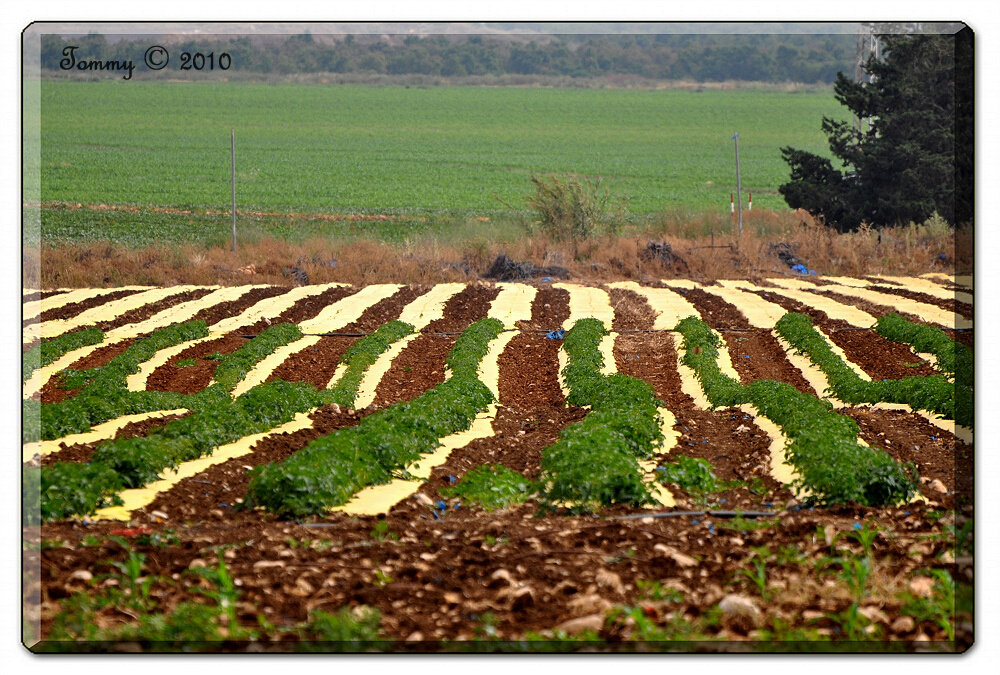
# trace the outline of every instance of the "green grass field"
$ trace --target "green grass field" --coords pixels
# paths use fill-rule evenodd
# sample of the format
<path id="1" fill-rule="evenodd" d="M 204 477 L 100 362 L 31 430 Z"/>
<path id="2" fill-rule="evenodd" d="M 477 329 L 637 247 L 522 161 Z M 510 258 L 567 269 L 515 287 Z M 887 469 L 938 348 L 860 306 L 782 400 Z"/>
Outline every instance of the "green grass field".
<path id="1" fill-rule="evenodd" d="M 228 209 L 230 201 L 230 129 L 236 129 L 238 198 L 240 209 L 316 212 L 403 213 L 446 211 L 487 213 L 502 208 L 494 194 L 519 207 L 530 192 L 529 173 L 571 172 L 604 177 L 613 191 L 628 197 L 631 213 L 647 213 L 672 208 L 729 209 L 729 193 L 735 190 L 733 131 L 739 131 L 742 186 L 753 193 L 755 208 L 787 209 L 776 188 L 788 178 L 788 166 L 780 159 L 780 147 L 788 145 L 826 155 L 826 139 L 820 128 L 821 116 L 841 117 L 844 110 L 830 94 L 782 93 L 748 90 L 718 92 L 466 87 L 422 88 L 236 83 L 57 82 L 41 82 L 41 200 L 46 201 Z M 43 238 L 68 234 L 47 231 L 43 214 Z"/>

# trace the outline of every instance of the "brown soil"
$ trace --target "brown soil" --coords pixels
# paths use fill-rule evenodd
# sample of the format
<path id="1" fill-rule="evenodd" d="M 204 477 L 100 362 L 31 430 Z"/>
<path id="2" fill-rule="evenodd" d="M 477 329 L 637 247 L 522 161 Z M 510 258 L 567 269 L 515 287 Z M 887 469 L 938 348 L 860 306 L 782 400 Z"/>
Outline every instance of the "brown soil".
<path id="1" fill-rule="evenodd" d="M 834 343 L 842 349 L 851 361 L 859 366 L 872 380 L 891 379 L 900 379 L 905 377 L 930 375 L 935 373 L 932 367 L 913 353 L 906 345 L 885 339 L 873 330 L 858 330 L 843 320 L 832 320 L 823 312 L 771 291 L 758 291 L 756 294 L 769 301 L 782 306 L 785 310 L 809 315 L 816 327 L 826 333 Z"/>
<path id="2" fill-rule="evenodd" d="M 128 324 L 141 322 L 164 310 L 179 304 L 203 297 L 213 292 L 211 289 L 203 288 L 183 292 L 175 294 L 156 302 L 145 305 L 120 315 L 112 320 L 97 323 L 97 327 L 106 332 Z"/>
<path id="3" fill-rule="evenodd" d="M 327 407 L 313 414 L 314 428 L 263 440 L 248 454 L 186 479 L 133 516 L 132 525 L 172 532 L 180 544 L 133 546 L 146 557 L 143 574 L 175 580 L 152 585 L 164 608 L 193 597 L 191 565 L 215 565 L 217 547 L 226 546 L 225 566 L 239 588 L 238 620 L 250 628 L 258 626 L 258 614 L 280 628 L 306 621 L 310 611 L 367 605 L 380 610 L 382 630 L 394 651 L 456 649 L 438 641 L 472 639 L 483 632 L 485 613 L 492 613 L 497 638 L 516 639 L 528 632 L 550 630 L 568 620 L 596 616 L 599 636 L 621 649 L 632 628 L 622 619 L 604 623 L 602 616 L 614 605 L 638 606 L 649 620 L 666 627 L 672 616 L 687 624 L 702 622 L 726 594 L 741 593 L 765 612 L 767 627 L 777 618 L 798 629 L 820 629 L 835 639 L 844 639 L 832 617 L 850 609 L 852 597 L 826 556 L 863 553 L 852 539 L 824 540 L 868 520 L 884 531 L 873 544 L 872 596 L 861 604 L 881 610 L 880 629 L 910 650 L 946 637 L 934 621 L 895 622 L 906 614 L 902 598 L 917 570 L 944 569 L 963 582 L 973 579 L 970 559 L 952 555 L 944 527 L 971 514 L 969 475 L 973 450 L 914 415 L 860 408 L 846 410 L 862 427 L 862 437 L 903 459 L 917 461 L 922 477 L 941 480 L 949 494 L 924 491 L 937 507 L 803 509 L 768 474 L 770 439 L 739 409 L 699 411 L 681 390 L 676 365 L 676 335 L 661 332 L 621 334 L 615 341 L 618 370 L 646 381 L 676 418 L 677 446 L 665 449 L 660 461 L 671 461 L 681 454 L 708 459 L 718 479 L 741 482 L 722 492 L 699 496 L 669 485 L 682 510 L 765 510 L 777 514 L 756 528 L 736 526 L 731 519 L 701 515 L 618 520 L 629 509 L 608 509 L 597 517 L 539 516 L 535 502 L 492 513 L 447 498 L 444 510 L 423 506 L 414 497 L 397 505 L 384 517 L 359 517 L 338 513 L 310 522 L 279 521 L 264 512 L 233 509 L 245 495 L 248 467 L 285 459 L 321 435 L 356 423 L 363 413 Z M 500 358 L 500 406 L 493 426 L 496 434 L 455 451 L 419 490 L 433 501 L 474 466 L 498 462 L 529 477 L 536 474 L 542 450 L 586 411 L 564 406 L 556 377 L 558 341 L 527 331 L 513 339 Z M 47 635 L 60 600 L 86 585 L 70 577 L 81 569 L 98 576 L 115 571 L 108 561 L 123 561 L 127 554 L 111 540 L 100 546 L 81 546 L 86 535 L 106 536 L 122 524 L 65 521 L 45 524 L 40 537 L 69 544 L 41 548 L 42 631 Z M 526 329 L 554 330 L 569 316 L 566 291 L 543 289 L 536 299 Z M 768 560 L 769 602 L 740 571 L 753 571 L 752 547 L 801 552 L 803 562 Z M 749 338 L 730 347 L 747 353 L 754 377 L 783 372 L 763 335 L 732 332 Z M 725 618 L 704 629 L 721 642 L 697 648 L 731 650 L 757 635 Z M 644 330 L 648 309 L 626 294 L 615 294 L 616 323 Z M 298 634 L 272 631 L 251 650 L 291 651 Z M 649 580 L 679 592 L 679 601 L 660 601 L 644 595 L 639 586 Z M 960 650 L 971 644 L 971 615 L 959 614 L 957 636 Z M 868 330 L 869 349 L 886 361 L 894 359 Z M 712 321 L 738 321 L 723 308 L 712 309 Z M 372 536 L 378 521 L 385 520 L 391 537 Z M 101 620 L 132 621 L 103 609 Z M 680 642 L 672 647 L 686 652 L 697 646 Z M 244 650 L 248 646 L 234 643 L 220 649 Z M 931 508 L 944 519 L 928 517 Z"/>
<path id="4" fill-rule="evenodd" d="M 373 407 L 382 408 L 397 402 L 410 400 L 444 382 L 447 358 L 459 334 L 477 320 L 484 318 L 489 310 L 490 304 L 499 292 L 499 288 L 470 285 L 450 299 L 444 306 L 442 318 L 429 323 L 420 335 L 404 348 L 394 360 L 377 387 Z"/>
<path id="5" fill-rule="evenodd" d="M 41 458 L 41 465 L 45 466 L 60 462 L 88 463 L 93 453 L 101 443 L 76 444 L 68 446 L 63 443 L 59 444 L 61 449 Z M 126 424 L 114 436 L 115 440 L 148 435 L 151 431 L 161 428 L 174 420 L 186 417 L 189 413 L 175 415 L 169 415 Z"/>
<path id="6" fill-rule="evenodd" d="M 615 289 L 607 289 L 614 312 L 612 331 L 647 330 L 652 328 L 656 317 L 655 313 L 644 298 L 634 291 L 614 288 Z"/>
<path id="7" fill-rule="evenodd" d="M 548 339 L 543 332 L 524 332 L 512 338 L 498 359 L 499 371 L 504 374 L 499 381 L 499 398 L 501 404 L 528 410 L 563 406 L 565 400 L 558 380 L 558 351 L 561 347 L 561 341 Z M 566 290 L 546 288 L 538 291 L 532 303 L 532 312 L 529 320 L 519 322 L 518 326 L 527 331 L 552 331 L 558 329 L 569 317 L 569 294 Z"/>
<path id="8" fill-rule="evenodd" d="M 286 293 L 291 289 L 290 287 L 268 286 L 269 287 L 250 289 L 237 299 L 231 301 L 219 303 L 203 309 L 193 316 L 190 320 L 202 320 L 210 327 L 221 320 L 238 315 L 258 302 L 262 300 Z"/>
<path id="9" fill-rule="evenodd" d="M 108 364 L 112 359 L 126 351 L 134 341 L 134 339 L 126 339 L 109 345 L 99 347 L 88 355 L 74 362 L 68 368 L 72 370 L 86 370 L 101 367 Z M 79 393 L 82 389 L 64 389 L 60 386 L 64 381 L 62 374 L 51 377 L 41 390 L 41 402 L 46 403 L 55 403 L 71 398 Z"/>
<path id="10" fill-rule="evenodd" d="M 923 293 L 912 291 L 904 288 L 876 285 L 871 290 L 889 294 L 895 295 L 938 307 L 970 319 L 974 316 L 973 306 L 967 303 L 961 302 L 955 299 L 942 299 Z"/>
<path id="11" fill-rule="evenodd" d="M 343 354 L 359 338 L 355 336 L 332 336 L 323 338 L 316 344 L 292 355 L 273 371 L 267 381 L 281 379 L 290 382 L 304 381 L 312 383 L 318 388 L 325 388 L 330 381 Z M 358 320 L 338 331 L 344 334 L 373 332 L 386 323 L 398 319 L 404 307 L 421 295 L 429 291 L 429 287 L 409 286 L 401 289 L 391 296 L 371 306 L 364 311 Z M 300 319 L 313 318 L 324 308 L 313 305 L 309 311 L 316 310 L 310 316 Z M 353 293 L 346 293 L 342 298 Z"/>
<path id="12" fill-rule="evenodd" d="M 41 313 L 40 318 L 41 322 L 57 319 L 70 319 L 91 308 L 103 305 L 139 292 L 138 290 L 124 290 L 110 293 L 87 299 L 83 301 L 47 310 Z M 23 325 L 28 325 L 28 322 L 23 322 Z M 39 320 L 33 320 L 33 324 Z"/>
<path id="13" fill-rule="evenodd" d="M 301 299 L 274 319 L 261 319 L 255 323 L 238 328 L 234 332 L 242 334 L 258 334 L 270 326 L 288 322 L 297 324 L 313 318 L 319 314 L 325 307 L 334 303 L 357 292 L 360 288 L 348 286 L 339 286 L 327 290 L 317 295 Z"/>
<path id="14" fill-rule="evenodd" d="M 209 385 L 219 362 L 208 357 L 216 354 L 227 355 L 233 353 L 250 340 L 231 334 L 216 339 L 197 344 L 182 351 L 154 370 L 147 379 L 146 390 L 182 393 L 186 394 L 198 392 Z M 194 364 L 181 367 L 178 362 L 196 360 Z"/>

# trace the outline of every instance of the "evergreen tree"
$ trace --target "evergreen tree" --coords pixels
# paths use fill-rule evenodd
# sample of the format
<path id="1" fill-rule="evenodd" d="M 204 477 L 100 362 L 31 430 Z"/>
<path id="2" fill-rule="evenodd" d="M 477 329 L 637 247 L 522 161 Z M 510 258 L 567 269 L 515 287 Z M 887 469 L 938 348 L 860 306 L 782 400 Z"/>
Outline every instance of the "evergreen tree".
<path id="1" fill-rule="evenodd" d="M 791 181 L 778 188 L 791 208 L 803 208 L 841 231 L 855 230 L 862 222 L 877 226 L 923 222 L 936 212 L 951 224 L 972 222 L 972 30 L 966 27 L 954 35 L 924 34 L 880 35 L 883 59 L 870 58 L 864 67 L 874 81 L 862 85 L 839 73 L 834 88 L 836 98 L 859 119 L 872 121 L 857 128 L 852 122 L 823 118 L 822 128 L 828 137 L 831 153 L 841 161 L 846 172 L 835 168 L 829 159 L 788 147 L 782 149 L 783 158 L 791 166 Z"/>

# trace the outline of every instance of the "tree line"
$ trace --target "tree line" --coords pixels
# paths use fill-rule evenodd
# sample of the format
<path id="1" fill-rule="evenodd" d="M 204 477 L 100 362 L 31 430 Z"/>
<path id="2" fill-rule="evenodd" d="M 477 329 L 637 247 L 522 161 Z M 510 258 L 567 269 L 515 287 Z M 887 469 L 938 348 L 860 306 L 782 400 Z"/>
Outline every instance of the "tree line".
<path id="1" fill-rule="evenodd" d="M 557 36 L 552 39 L 501 40 L 479 35 L 445 36 L 410 36 L 393 40 L 351 35 L 338 36 L 333 43 L 307 33 L 280 40 L 258 40 L 248 36 L 193 39 L 176 44 L 170 50 L 219 54 L 229 53 L 233 70 L 265 74 L 328 73 L 365 73 L 389 75 L 425 75 L 449 77 L 496 75 L 525 75 L 587 77 L 631 75 L 652 79 L 716 82 L 731 80 L 771 82 L 833 83 L 838 71 L 853 72 L 856 37 L 852 34 L 636 34 L 621 35 Z M 78 44 L 80 54 L 95 60 L 134 60 L 139 73 L 147 69 L 140 61 L 149 41 L 124 40 L 110 44 L 102 34 L 66 39 L 57 35 L 42 36 L 41 68 L 58 71 L 65 46 Z"/>

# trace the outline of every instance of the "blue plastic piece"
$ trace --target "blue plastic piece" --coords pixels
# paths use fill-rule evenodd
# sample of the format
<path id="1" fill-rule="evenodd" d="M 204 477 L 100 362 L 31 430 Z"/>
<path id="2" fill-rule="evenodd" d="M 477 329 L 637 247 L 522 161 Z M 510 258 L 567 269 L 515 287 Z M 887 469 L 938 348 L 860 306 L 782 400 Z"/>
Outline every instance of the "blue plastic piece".
<path id="1" fill-rule="evenodd" d="M 447 507 L 446 503 L 442 500 L 435 503 L 435 508 L 439 510 L 445 510 Z"/>
<path id="2" fill-rule="evenodd" d="M 553 281 L 552 277 L 545 277 L 541 279 L 541 282 L 551 282 Z"/>
<path id="3" fill-rule="evenodd" d="M 550 332 L 545 336 L 549 339 L 558 340 L 563 339 L 566 333 L 566 329 L 558 329 L 558 330 Z"/>

